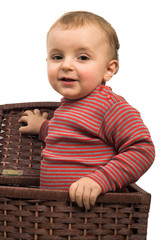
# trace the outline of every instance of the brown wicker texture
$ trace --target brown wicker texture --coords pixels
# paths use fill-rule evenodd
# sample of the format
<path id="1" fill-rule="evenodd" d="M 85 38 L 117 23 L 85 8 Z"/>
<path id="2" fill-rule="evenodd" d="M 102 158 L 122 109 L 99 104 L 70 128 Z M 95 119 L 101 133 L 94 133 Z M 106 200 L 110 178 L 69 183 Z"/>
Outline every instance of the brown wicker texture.
<path id="1" fill-rule="evenodd" d="M 53 116 L 55 109 L 61 104 L 57 103 L 47 102 L 45 103 L 25 103 L 15 104 L 1 105 L 0 108 L 0 184 L 8 184 L 31 185 L 39 185 L 39 177 L 41 156 L 41 152 L 44 146 L 42 142 L 38 140 L 38 136 L 21 135 L 18 130 L 21 125 L 18 121 L 22 115 L 25 110 L 32 110 L 38 107 L 42 112 L 45 111 L 49 113 L 49 119 Z"/>
<path id="2" fill-rule="evenodd" d="M 0 106 L 0 175 L 0 240 L 8 239 L 9 240 L 65 240 L 95 240 L 145 240 L 147 233 L 147 222 L 151 196 L 134 184 L 129 187 L 129 193 L 107 193 L 98 197 L 96 204 L 91 210 L 87 212 L 83 209 L 79 208 L 76 204 L 71 202 L 69 198 L 68 192 L 39 189 L 39 180 L 40 156 L 43 145 L 39 140 L 37 136 L 26 136 L 19 134 L 18 129 L 20 125 L 17 122 L 24 110 L 38 108 L 49 113 L 49 118 L 51 118 L 55 109 L 59 106 L 59 103 L 27 103 L 23 104 L 14 104 Z"/>
<path id="3" fill-rule="evenodd" d="M 68 192 L 55 191 L 32 188 L 1 186 L 0 189 L 0 239 L 2 240 L 6 239 L 13 240 L 17 239 L 36 240 L 65 240 L 63 239 L 72 240 L 141 240 L 145 240 L 147 232 L 147 223 L 150 200 L 150 195 L 140 189 L 135 184 L 130 187 L 130 193 L 107 193 L 99 197 L 95 206 L 90 211 L 86 212 L 78 207 L 73 203 L 70 202 Z"/>

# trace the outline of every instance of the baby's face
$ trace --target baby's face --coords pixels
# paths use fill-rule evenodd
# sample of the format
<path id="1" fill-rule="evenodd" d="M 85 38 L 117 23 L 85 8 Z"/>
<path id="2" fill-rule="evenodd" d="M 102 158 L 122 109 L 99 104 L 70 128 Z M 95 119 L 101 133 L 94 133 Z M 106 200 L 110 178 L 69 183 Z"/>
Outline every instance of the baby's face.
<path id="1" fill-rule="evenodd" d="M 59 26 L 57 26 L 51 30 L 48 36 L 47 47 L 47 55 L 48 75 L 49 81 L 52 87 L 63 96 L 68 99 L 79 99 L 84 97 L 88 95 L 98 86 L 102 84 L 102 82 L 109 80 L 107 67 L 110 60 L 110 47 L 109 43 L 107 44 L 104 33 L 97 27 L 93 25 L 86 25 L 88 26 L 69 29 L 63 29 Z"/>

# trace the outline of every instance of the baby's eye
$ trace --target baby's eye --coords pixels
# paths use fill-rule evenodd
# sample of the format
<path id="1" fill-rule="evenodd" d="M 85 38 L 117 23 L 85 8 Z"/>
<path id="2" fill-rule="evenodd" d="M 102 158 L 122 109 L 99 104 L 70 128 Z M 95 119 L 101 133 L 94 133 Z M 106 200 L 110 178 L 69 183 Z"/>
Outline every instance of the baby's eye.
<path id="1" fill-rule="evenodd" d="M 89 60 L 89 57 L 85 55 L 81 55 L 80 57 L 79 55 L 79 59 L 83 61 L 85 61 Z"/>
<path id="2" fill-rule="evenodd" d="M 51 58 L 54 60 L 60 60 L 64 58 L 60 55 L 55 55 Z"/>

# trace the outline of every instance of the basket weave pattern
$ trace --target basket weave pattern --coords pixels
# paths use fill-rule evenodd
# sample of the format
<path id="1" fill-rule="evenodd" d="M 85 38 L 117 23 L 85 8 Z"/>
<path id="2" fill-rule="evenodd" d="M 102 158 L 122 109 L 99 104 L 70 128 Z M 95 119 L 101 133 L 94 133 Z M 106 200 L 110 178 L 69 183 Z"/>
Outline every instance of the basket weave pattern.
<path id="1" fill-rule="evenodd" d="M 41 156 L 41 151 L 44 146 L 39 140 L 37 136 L 27 136 L 19 134 L 18 128 L 20 127 L 18 120 L 26 109 L 40 108 L 41 112 L 46 111 L 49 113 L 49 118 L 51 118 L 55 109 L 59 106 L 59 103 L 28 103 L 24 104 L 17 104 L 0 106 L 0 190 L 0 240 L 8 239 L 9 240 L 66 240 L 146 240 L 147 230 L 148 215 L 150 204 L 150 200 L 151 196 L 134 184 L 129 187 L 129 193 L 107 193 L 98 197 L 96 204 L 91 210 L 87 211 L 78 207 L 76 204 L 71 202 L 69 197 L 68 192 L 43 189 L 39 189 L 39 173 Z"/>
<path id="2" fill-rule="evenodd" d="M 0 189 L 0 239 L 25 239 L 42 240 L 49 239 L 60 240 L 64 239 L 73 240 L 89 239 L 106 240 L 145 240 L 146 238 L 147 221 L 149 208 L 149 194 L 136 192 L 136 187 L 133 186 L 129 193 L 109 193 L 99 197 L 95 206 L 89 211 L 85 211 L 77 206 L 69 200 L 68 192 L 62 192 L 30 188 L 7 187 L 1 186 Z"/>
<path id="3" fill-rule="evenodd" d="M 33 103 L 24 104 L 11 104 L 0 106 L 0 129 L 1 127 L 0 134 L 0 183 L 12 183 L 13 179 L 9 175 L 5 175 L 5 171 L 9 170 L 9 174 L 10 173 L 14 175 L 14 173 L 18 175 L 18 169 L 21 176 L 14 177 L 14 183 L 27 185 L 39 185 L 40 164 L 41 158 L 41 152 L 44 146 L 44 144 L 40 141 L 39 141 L 37 136 L 21 135 L 18 130 L 21 125 L 18 121 L 22 115 L 25 110 L 32 110 L 35 108 L 39 108 L 42 112 L 47 111 L 50 119 L 53 115 L 54 111 L 60 103 L 37 103 L 36 105 Z"/>

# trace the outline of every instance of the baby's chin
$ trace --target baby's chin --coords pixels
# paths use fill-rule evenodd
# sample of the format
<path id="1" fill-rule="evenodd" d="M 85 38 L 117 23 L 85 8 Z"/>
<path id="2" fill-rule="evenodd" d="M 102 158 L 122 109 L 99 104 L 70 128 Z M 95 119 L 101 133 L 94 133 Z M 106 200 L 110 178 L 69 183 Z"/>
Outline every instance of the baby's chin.
<path id="1" fill-rule="evenodd" d="M 69 92 L 71 93 L 67 92 L 66 94 L 66 92 L 62 94 L 63 93 L 59 93 L 66 99 L 71 100 L 78 100 L 84 98 L 91 93 L 87 94 L 83 93 L 77 93 L 73 91 Z"/>

